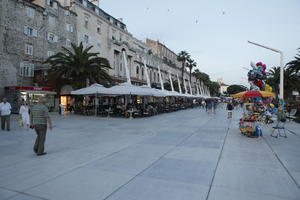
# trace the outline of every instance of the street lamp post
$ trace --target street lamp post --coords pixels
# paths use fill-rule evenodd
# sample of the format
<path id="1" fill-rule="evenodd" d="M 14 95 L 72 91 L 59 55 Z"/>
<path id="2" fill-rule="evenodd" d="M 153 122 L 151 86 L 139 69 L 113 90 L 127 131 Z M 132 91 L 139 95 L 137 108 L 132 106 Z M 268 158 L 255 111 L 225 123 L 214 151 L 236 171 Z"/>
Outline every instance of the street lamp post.
<path id="1" fill-rule="evenodd" d="M 259 44 L 254 42 L 248 41 L 248 43 L 264 48 L 280 54 L 280 88 L 279 99 L 284 99 L 284 74 L 283 57 L 283 52 L 279 50 L 269 47 Z"/>

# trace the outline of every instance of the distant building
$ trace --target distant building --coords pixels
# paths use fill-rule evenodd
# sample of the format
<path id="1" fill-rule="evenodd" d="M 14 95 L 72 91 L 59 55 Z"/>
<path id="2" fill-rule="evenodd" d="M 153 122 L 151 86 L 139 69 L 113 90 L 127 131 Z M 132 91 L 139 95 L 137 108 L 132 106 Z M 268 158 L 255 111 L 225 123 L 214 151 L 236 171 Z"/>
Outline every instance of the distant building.
<path id="1" fill-rule="evenodd" d="M 227 88 L 230 86 L 222 82 L 218 82 L 220 86 L 220 91 L 221 95 L 223 95 L 227 93 Z"/>
<path id="2" fill-rule="evenodd" d="M 177 60 L 177 54 L 175 53 L 166 46 L 158 41 L 156 41 L 146 38 L 146 43 L 149 47 L 154 55 L 155 55 L 159 58 L 161 62 L 160 66 L 163 70 L 165 79 L 167 82 L 169 79 L 169 74 L 168 76 L 169 71 L 173 80 L 177 80 L 177 73 L 181 78 L 182 71 L 181 73 L 182 67 L 182 63 Z M 193 75 L 192 77 L 191 84 L 193 94 L 196 94 L 196 79 Z M 189 90 L 189 74 L 186 69 L 184 69 L 185 73 L 184 74 L 184 79 L 187 85 L 187 89 Z M 183 84 L 182 82 L 181 85 Z"/>

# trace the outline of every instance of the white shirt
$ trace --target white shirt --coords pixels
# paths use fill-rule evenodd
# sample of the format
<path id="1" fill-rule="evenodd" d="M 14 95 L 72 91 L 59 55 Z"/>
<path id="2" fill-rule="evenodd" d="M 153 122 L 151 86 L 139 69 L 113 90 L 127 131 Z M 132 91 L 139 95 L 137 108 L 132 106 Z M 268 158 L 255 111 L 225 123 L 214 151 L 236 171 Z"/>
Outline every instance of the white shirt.
<path id="1" fill-rule="evenodd" d="M 22 105 L 20 108 L 19 114 L 23 114 L 21 115 L 25 114 L 29 114 L 29 107 L 27 106 Z"/>
<path id="2" fill-rule="evenodd" d="M 10 103 L 6 102 L 7 103 L 2 102 L 1 104 L 0 102 L 0 111 L 1 115 L 4 115 L 2 116 L 6 115 L 10 115 L 11 113 L 11 107 Z"/>

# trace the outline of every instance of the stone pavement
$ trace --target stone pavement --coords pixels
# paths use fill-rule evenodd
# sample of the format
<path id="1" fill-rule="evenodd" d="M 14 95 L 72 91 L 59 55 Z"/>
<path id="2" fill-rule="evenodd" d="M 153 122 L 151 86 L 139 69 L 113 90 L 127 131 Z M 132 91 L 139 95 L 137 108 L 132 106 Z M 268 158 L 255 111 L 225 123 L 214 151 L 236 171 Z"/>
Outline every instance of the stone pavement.
<path id="1" fill-rule="evenodd" d="M 0 200 L 23 200 L 99 200 L 103 199 L 112 200 L 199 200 L 203 199 L 216 200 L 254 200 L 300 199 L 300 125 L 292 122 L 286 125 L 295 132 L 288 132 L 288 139 L 269 137 L 270 127 L 264 127 L 264 137 L 254 139 L 241 136 L 238 129 L 238 119 L 242 113 L 235 111 L 233 120 L 227 120 L 225 110 L 221 109 L 215 114 L 209 115 L 200 109 L 191 109 L 172 113 L 159 115 L 150 118 L 134 119 L 101 118 L 80 116 L 52 116 L 55 126 L 53 130 L 48 132 L 46 146 L 47 156 L 37 157 L 33 154 L 32 147 L 36 134 L 31 130 L 23 130 L 17 126 L 17 119 L 11 132 L 0 131 Z"/>

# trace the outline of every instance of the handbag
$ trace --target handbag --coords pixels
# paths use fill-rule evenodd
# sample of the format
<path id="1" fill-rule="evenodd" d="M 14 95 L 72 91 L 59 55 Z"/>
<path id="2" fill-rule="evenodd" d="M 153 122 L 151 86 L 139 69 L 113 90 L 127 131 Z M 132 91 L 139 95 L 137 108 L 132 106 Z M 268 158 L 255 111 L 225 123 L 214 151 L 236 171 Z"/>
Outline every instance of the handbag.
<path id="1" fill-rule="evenodd" d="M 21 119 L 20 118 L 19 123 L 20 127 L 23 127 L 23 120 Z"/>

